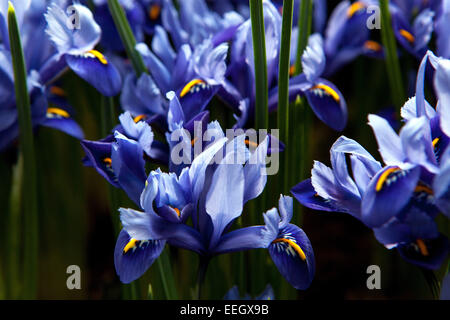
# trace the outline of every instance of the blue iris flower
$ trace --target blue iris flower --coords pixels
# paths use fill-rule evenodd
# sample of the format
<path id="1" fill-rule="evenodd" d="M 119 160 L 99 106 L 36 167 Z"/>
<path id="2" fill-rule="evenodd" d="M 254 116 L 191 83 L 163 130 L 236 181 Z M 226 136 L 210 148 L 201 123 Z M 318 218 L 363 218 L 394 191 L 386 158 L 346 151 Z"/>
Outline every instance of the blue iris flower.
<path id="1" fill-rule="evenodd" d="M 329 126 L 337 130 L 341 130 L 345 127 L 347 119 L 347 112 L 344 98 L 337 88 L 327 80 L 320 78 L 324 70 L 325 59 L 322 49 L 318 47 L 318 37 L 312 37 L 308 48 L 304 54 L 303 66 L 312 71 L 308 75 L 303 74 L 291 79 L 289 90 L 292 102 L 299 95 L 305 95 L 316 115 Z M 251 21 L 247 20 L 238 29 L 231 43 L 230 63 L 228 67 L 226 80 L 219 91 L 219 96 L 232 107 L 238 120 L 235 127 L 245 127 L 255 109 L 253 47 L 251 36 Z M 278 98 L 278 91 L 277 86 L 279 51 L 281 32 L 281 16 L 275 6 L 268 1 L 264 1 L 264 11 L 266 34 L 267 67 L 269 91 L 269 111 L 273 111 L 277 108 Z M 334 118 L 331 122 L 329 115 Z"/>
<path id="2" fill-rule="evenodd" d="M 436 57 L 430 51 L 424 57 L 417 76 L 416 96 L 407 101 L 401 111 L 405 124 L 398 134 L 392 129 L 387 120 L 375 115 L 369 115 L 369 124 L 374 131 L 385 167 L 383 167 L 356 142 L 344 137 L 339 138 L 331 149 L 332 169 L 319 162 L 315 162 L 311 179 L 302 182 L 292 189 L 293 194 L 304 205 L 315 210 L 345 212 L 352 215 L 374 230 L 377 240 L 389 248 L 397 248 L 404 259 L 425 268 L 434 269 L 439 267 L 448 254 L 449 246 L 448 239 L 439 233 L 435 219 L 440 212 L 448 216 L 450 195 L 449 163 L 450 155 L 447 112 L 447 100 L 449 95 L 450 71 L 448 60 Z M 425 71 L 428 61 L 435 70 L 434 85 L 438 100 L 437 109 L 432 108 L 424 97 L 424 87 Z M 350 156 L 352 168 L 352 176 L 348 173 L 346 154 Z"/>
<path id="3" fill-rule="evenodd" d="M 49 68 L 52 73 L 60 72 L 67 66 L 71 69 L 79 76 L 96 88 L 99 92 L 105 96 L 113 96 L 118 94 L 122 86 L 122 82 L 121 77 L 118 71 L 105 55 L 94 49 L 101 37 L 101 31 L 100 26 L 96 23 L 90 10 L 86 7 L 76 3 L 73 6 L 75 14 L 78 18 L 71 24 L 68 16 L 62 8 L 53 2 L 49 7 L 45 15 L 48 25 L 46 31 L 57 51 L 52 60 L 52 64 Z"/>
<path id="4" fill-rule="evenodd" d="M 16 12 L 18 20 L 28 74 L 28 87 L 31 104 L 31 110 L 33 127 L 44 126 L 58 129 L 79 139 L 83 139 L 83 133 L 79 125 L 72 119 L 71 112 L 64 99 L 65 92 L 53 83 L 49 83 L 58 75 L 61 66 L 55 57 L 55 52 L 45 32 L 46 24 L 44 17 L 47 1 L 16 1 Z M 0 30 L 1 34 L 0 55 L 0 81 L 1 85 L 0 96 L 1 105 L 0 110 L 0 150 L 5 149 L 18 137 L 19 128 L 15 103 L 14 82 L 11 60 L 11 54 L 9 50 L 9 40 L 6 20 L 7 8 L 6 0 L 0 6 Z"/>
<path id="5" fill-rule="evenodd" d="M 428 49 L 428 42 L 430 41 L 435 25 L 435 12 L 430 8 L 421 8 L 420 12 L 417 15 L 411 24 L 408 15 L 408 9 L 401 9 L 394 5 L 390 5 L 390 9 L 392 17 L 393 30 L 397 40 L 402 46 L 406 50 L 412 55 L 419 59 L 421 59 Z"/>
<path id="6" fill-rule="evenodd" d="M 378 1 L 370 0 L 352 1 L 341 1 L 332 12 L 323 35 L 324 41 L 323 49 L 325 54 L 326 60 L 325 76 L 330 76 L 347 64 L 353 61 L 361 55 L 377 58 L 384 58 L 384 50 L 382 45 L 372 38 L 373 32 L 369 29 L 368 24 L 376 21 L 375 13 L 379 12 Z M 421 59 L 427 50 L 427 46 L 436 27 L 436 13 L 440 11 L 439 6 L 433 1 L 429 1 L 425 4 L 420 0 L 411 5 L 411 1 L 392 1 L 389 5 L 392 21 L 393 30 L 396 38 L 403 48 L 418 59 Z M 294 35 L 298 31 L 294 29 Z"/>
<path id="7" fill-rule="evenodd" d="M 196 252 L 204 258 L 209 259 L 218 254 L 258 248 L 267 248 L 274 262 L 282 274 L 295 288 L 304 289 L 308 287 L 314 275 L 314 256 L 311 245 L 307 237 L 301 229 L 289 223 L 292 217 L 292 198 L 281 196 L 278 209 L 269 210 L 264 216 L 265 225 L 249 227 L 230 231 L 233 223 L 242 213 L 244 204 L 262 193 L 266 182 L 264 159 L 268 148 L 268 138 L 258 146 L 252 154 L 245 144 L 245 136 L 239 136 L 230 141 L 219 135 L 206 149 L 195 158 L 190 166 L 184 168 L 179 175 L 172 173 L 167 174 L 158 170 L 150 172 L 140 199 L 140 205 L 144 212 L 131 209 L 120 209 L 123 229 L 116 246 L 115 257 L 116 269 L 123 282 L 130 282 L 138 278 L 160 253 L 165 243 Z M 218 155 L 222 156 L 215 165 L 209 165 Z M 135 265 L 143 261 L 146 268 L 141 268 Z"/>
<path id="8" fill-rule="evenodd" d="M 171 1 L 162 1 L 161 18 L 162 26 L 155 26 L 153 36 L 150 47 L 143 43 L 138 43 L 136 48 L 141 54 L 150 73 L 142 75 L 139 79 L 131 72 L 126 76 L 123 91 L 121 95 L 121 104 L 123 109 L 129 111 L 135 116 L 142 115 L 152 116 L 159 115 L 164 119 L 169 111 L 169 102 L 165 96 L 173 90 L 177 95 L 183 109 L 185 124 L 203 114 L 206 107 L 221 86 L 226 72 L 226 61 L 228 49 L 226 42 L 242 19 L 237 13 L 229 12 L 223 18 L 209 9 L 203 0 L 189 0 L 180 3 L 180 11 L 176 10 Z M 162 126 L 167 125 L 163 119 Z"/>
<path id="9" fill-rule="evenodd" d="M 449 100 L 450 76 L 450 60 L 436 57 L 430 50 L 424 57 L 420 66 L 417 78 L 416 91 L 416 95 L 405 104 L 402 109 L 402 117 L 408 121 L 420 121 L 417 119 L 425 119 L 429 123 L 429 127 L 431 138 L 431 148 L 435 158 L 434 164 L 438 167 L 433 171 L 433 175 L 429 175 L 428 179 L 433 186 L 436 203 L 440 210 L 450 218 L 450 199 L 449 162 L 450 150 L 449 146 L 450 138 L 450 119 L 448 115 L 450 111 L 448 106 L 450 102 Z M 438 101 L 436 108 L 434 108 L 426 101 L 424 93 L 425 77 L 426 68 L 429 64 L 434 71 L 433 82 Z"/>
<path id="10" fill-rule="evenodd" d="M 450 3 L 447 1 L 443 1 L 440 9 L 438 12 L 436 19 L 436 26 L 435 26 L 437 37 L 436 42 L 437 40 L 437 54 L 450 60 L 450 36 L 448 32 L 446 32 L 450 26 Z"/>
<path id="11" fill-rule="evenodd" d="M 326 59 L 326 68 L 324 72 L 325 77 L 333 74 L 345 65 L 352 61 L 362 54 L 379 58 L 383 56 L 383 47 L 378 43 L 370 39 L 370 31 L 367 26 L 367 22 L 370 16 L 367 10 L 369 4 L 364 1 L 356 1 L 352 3 L 349 1 L 342 1 L 336 7 L 331 14 L 323 34 L 323 49 Z"/>
<path id="12" fill-rule="evenodd" d="M 146 160 L 150 160 L 156 163 L 161 163 L 166 164 L 168 161 L 169 151 L 166 145 L 154 139 L 154 134 L 151 127 L 158 118 L 133 117 L 130 112 L 125 112 L 119 116 L 120 124 L 114 129 L 114 133 L 99 141 L 82 140 L 81 144 L 86 154 L 84 165 L 95 168 L 98 173 L 106 179 L 109 183 L 115 187 L 123 189 L 135 203 L 139 204 L 139 195 L 143 188 L 146 180 L 145 166 Z"/>
<path id="13" fill-rule="evenodd" d="M 377 240 L 390 249 L 397 248 L 404 259 L 419 266 L 431 269 L 437 269 L 446 257 L 449 249 L 448 239 L 439 233 L 436 225 L 435 218 L 439 212 L 435 204 L 432 189 L 425 184 L 420 178 L 421 168 L 417 167 L 407 170 L 403 170 L 396 166 L 389 166 L 383 167 L 364 149 L 356 142 L 345 137 L 340 137 L 331 149 L 332 169 L 316 161 L 312 170 L 312 178 L 300 183 L 291 190 L 293 194 L 300 203 L 314 210 L 333 212 L 344 212 L 352 215 L 374 231 Z M 351 159 L 351 174 L 348 170 L 346 155 Z"/>

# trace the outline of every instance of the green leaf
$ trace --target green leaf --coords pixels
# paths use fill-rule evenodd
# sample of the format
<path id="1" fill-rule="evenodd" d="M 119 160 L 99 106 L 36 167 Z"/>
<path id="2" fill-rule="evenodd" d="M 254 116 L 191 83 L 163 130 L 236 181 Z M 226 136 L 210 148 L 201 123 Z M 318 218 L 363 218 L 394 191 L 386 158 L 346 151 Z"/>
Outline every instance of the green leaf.
<path id="1" fill-rule="evenodd" d="M 281 133 L 280 137 L 285 144 L 288 144 L 289 130 L 289 81 L 290 59 L 290 48 L 292 28 L 293 12 L 294 0 L 284 0 L 282 19 L 282 29 L 280 50 L 279 73 L 278 103 L 278 127 Z"/>
<path id="2" fill-rule="evenodd" d="M 389 0 L 380 0 L 381 20 L 382 23 L 381 28 L 382 41 L 386 51 L 386 64 L 389 80 L 393 102 L 399 108 L 402 106 L 406 99 L 402 81 L 400 66 L 398 58 L 396 42 L 392 28 L 391 17 L 389 9 Z"/>
<path id="3" fill-rule="evenodd" d="M 23 187 L 24 224 L 23 229 L 24 238 L 23 285 L 23 298 L 28 299 L 36 298 L 37 290 L 38 256 L 38 239 L 37 194 L 36 169 L 33 133 L 30 102 L 27 85 L 27 74 L 20 36 L 19 30 L 14 8 L 10 1 L 7 15 L 8 19 L 9 37 L 14 77 L 16 103 L 18 114 L 20 133 L 20 150 L 22 154 L 24 162 Z"/>
<path id="4" fill-rule="evenodd" d="M 268 109 L 268 90 L 267 67 L 265 37 L 264 17 L 263 8 L 263 0 L 250 0 L 250 10 L 252 30 L 253 48 L 254 54 L 255 76 L 255 129 L 268 129 L 269 124 Z"/>
<path id="5" fill-rule="evenodd" d="M 312 15 L 312 0 L 302 0 L 299 11 L 298 30 L 297 49 L 296 54 L 295 75 L 302 73 L 302 69 L 301 58 L 304 51 L 307 45 L 308 38 L 311 33 Z"/>
<path id="6" fill-rule="evenodd" d="M 138 78 L 142 74 L 147 72 L 144 62 L 139 52 L 135 49 L 136 41 L 131 28 L 127 19 L 124 11 L 117 0 L 108 0 L 109 9 L 119 34 L 128 56 L 131 62 Z"/>

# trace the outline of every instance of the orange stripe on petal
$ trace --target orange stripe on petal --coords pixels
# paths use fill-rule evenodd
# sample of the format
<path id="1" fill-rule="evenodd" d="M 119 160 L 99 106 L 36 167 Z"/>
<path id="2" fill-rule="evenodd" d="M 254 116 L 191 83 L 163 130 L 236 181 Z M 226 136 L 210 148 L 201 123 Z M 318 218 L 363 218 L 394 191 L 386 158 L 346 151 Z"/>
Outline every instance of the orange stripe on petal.
<path id="1" fill-rule="evenodd" d="M 365 42 L 364 45 L 365 48 L 370 50 L 373 51 L 378 52 L 382 50 L 382 46 L 377 42 L 375 41 L 369 40 Z"/>
<path id="2" fill-rule="evenodd" d="M 413 43 L 414 43 L 415 39 L 415 37 L 409 32 L 406 30 L 403 29 L 399 30 L 399 32 L 408 42 Z"/>

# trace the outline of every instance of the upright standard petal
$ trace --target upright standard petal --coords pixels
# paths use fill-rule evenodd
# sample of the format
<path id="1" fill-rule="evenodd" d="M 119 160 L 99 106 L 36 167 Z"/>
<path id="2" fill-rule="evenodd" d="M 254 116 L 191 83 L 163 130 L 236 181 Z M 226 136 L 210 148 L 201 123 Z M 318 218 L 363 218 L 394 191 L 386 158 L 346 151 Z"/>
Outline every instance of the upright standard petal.
<path id="1" fill-rule="evenodd" d="M 303 72 L 305 73 L 307 80 L 313 83 L 321 76 L 325 68 L 326 62 L 325 54 L 323 50 L 323 40 L 320 34 L 314 34 L 309 37 L 308 41 L 308 45 L 304 52 L 302 56 L 302 62 Z"/>
<path id="2" fill-rule="evenodd" d="M 117 142 L 113 144 L 111 157 L 113 170 L 121 187 L 134 202 L 139 205 L 140 201 L 140 196 L 144 188 L 146 179 L 145 166 L 145 162 L 143 158 L 143 148 L 135 141 L 129 139 L 117 132 L 116 132 L 115 137 Z"/>
<path id="3" fill-rule="evenodd" d="M 450 136 L 450 60 L 441 59 L 438 63 L 434 83 L 436 91 L 437 96 L 439 100 L 438 113 L 440 116 L 440 123 L 442 131 L 448 136 Z"/>
<path id="4" fill-rule="evenodd" d="M 369 124 L 373 130 L 378 143 L 379 151 L 386 165 L 396 165 L 403 162 L 405 159 L 402 146 L 400 137 L 398 136 L 389 124 L 387 120 L 375 115 L 369 115 Z"/>
<path id="5" fill-rule="evenodd" d="M 228 224 L 242 214 L 244 202 L 244 174 L 242 164 L 232 164 L 222 163 L 224 164 L 219 164 L 213 176 L 212 180 L 206 200 L 206 211 L 212 220 L 214 231 L 211 240 L 211 245 L 214 247 Z M 227 161 L 226 157 L 223 161 Z"/>
<path id="6" fill-rule="evenodd" d="M 267 181 L 266 166 L 266 158 L 268 150 L 269 138 L 270 137 L 266 137 L 264 141 L 260 144 L 250 157 L 247 163 L 244 167 L 244 176 L 245 180 L 244 195 L 244 203 L 259 196 L 263 191 Z"/>
<path id="7" fill-rule="evenodd" d="M 54 3 L 49 8 L 45 15 L 48 25 L 46 31 L 52 41 L 60 54 L 80 55 L 92 50 L 99 41 L 100 40 L 101 32 L 100 26 L 96 23 L 90 10 L 86 7 L 77 3 L 73 4 L 76 12 L 78 25 L 74 25 L 61 7 Z"/>

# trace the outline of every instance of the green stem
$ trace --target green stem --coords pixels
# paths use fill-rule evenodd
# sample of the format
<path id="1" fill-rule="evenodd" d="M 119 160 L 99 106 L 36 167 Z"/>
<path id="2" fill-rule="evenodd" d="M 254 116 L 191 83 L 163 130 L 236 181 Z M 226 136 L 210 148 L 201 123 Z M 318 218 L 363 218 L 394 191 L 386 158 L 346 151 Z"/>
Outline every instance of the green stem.
<path id="1" fill-rule="evenodd" d="M 280 137 L 285 144 L 287 144 L 289 135 L 289 80 L 290 58 L 290 48 L 293 12 L 293 8 L 294 0 L 285 0 L 283 5 L 282 26 L 280 53 L 279 71 L 278 104 L 278 127 L 280 131 Z"/>
<path id="2" fill-rule="evenodd" d="M 108 0 L 109 9 L 127 54 L 132 63 L 134 69 L 138 77 L 142 74 L 147 72 L 144 62 L 141 56 L 135 47 L 136 45 L 136 41 L 131 28 L 127 19 L 124 11 L 117 0 Z"/>
<path id="3" fill-rule="evenodd" d="M 290 58 L 290 48 L 292 28 L 293 10 L 294 0 L 285 0 L 283 4 L 282 23 L 281 43 L 280 48 L 279 76 L 278 99 L 277 124 L 280 131 L 280 139 L 285 145 L 287 147 L 289 143 L 289 80 Z M 282 172 L 283 182 L 280 184 L 284 186 L 283 192 L 287 192 L 288 186 L 287 180 L 289 173 L 286 166 L 284 166 Z M 287 158 L 286 154 L 283 154 L 284 163 L 287 163 Z"/>
<path id="4" fill-rule="evenodd" d="M 398 58 L 396 42 L 393 30 L 392 31 L 391 17 L 389 9 L 389 0 L 379 0 L 382 26 L 381 31 L 382 41 L 386 51 L 386 64 L 389 80 L 393 102 L 397 108 L 401 107 L 405 101 L 405 94 L 402 81 L 400 66 Z"/>
<path id="5" fill-rule="evenodd" d="M 255 129 L 268 129 L 269 124 L 268 109 L 268 90 L 267 67 L 265 37 L 263 2 L 262 0 L 249 0 L 250 6 L 250 11 L 252 30 L 253 47 L 254 55 L 255 79 Z"/>
<path id="6" fill-rule="evenodd" d="M 30 103 L 27 85 L 27 74 L 18 25 L 17 22 L 13 5 L 9 2 L 8 15 L 8 19 L 9 37 L 14 75 L 15 94 L 17 107 L 20 131 L 20 147 L 24 162 L 23 202 L 24 206 L 24 269 L 23 280 L 24 284 L 23 297 L 26 299 L 32 299 L 36 297 L 37 291 L 38 247 L 37 189 L 35 155 Z"/>
<path id="7" fill-rule="evenodd" d="M 7 246 L 6 244 L 7 251 L 5 271 L 7 276 L 5 279 L 6 293 L 6 297 L 9 299 L 17 299 L 19 296 L 20 284 L 19 280 L 20 266 L 20 216 L 22 208 L 23 166 L 23 158 L 22 154 L 19 154 L 18 161 L 13 168 L 12 179 L 12 184 L 10 197 L 8 223 L 8 231 L 6 236 Z"/>
<path id="8" fill-rule="evenodd" d="M 169 257 L 167 250 L 164 250 L 160 256 L 157 260 L 157 263 L 166 297 L 167 300 L 177 300 L 178 298 L 176 289 Z"/>
<path id="9" fill-rule="evenodd" d="M 436 277 L 436 276 L 432 270 L 421 268 L 421 270 L 429 287 L 431 292 L 434 299 L 437 300 L 439 299 L 440 291 L 440 284 Z"/>
<path id="10" fill-rule="evenodd" d="M 308 153 L 309 149 L 308 137 L 311 124 L 310 125 L 311 120 L 309 114 L 309 106 L 305 98 L 300 98 L 295 103 L 294 118 L 294 123 L 297 127 L 293 134 L 298 136 L 297 140 L 300 141 L 300 147 L 292 148 L 290 156 L 291 159 L 289 171 L 294 179 L 291 183 L 291 187 L 300 180 L 304 179 L 309 161 Z M 302 71 L 301 57 L 307 45 L 308 39 L 311 33 L 312 19 L 312 0 L 305 0 L 301 2 L 299 12 L 298 33 L 296 59 L 295 74 L 299 75 Z"/>
<path id="11" fill-rule="evenodd" d="M 197 276 L 197 300 L 200 300 L 201 298 L 201 293 L 203 284 L 206 274 L 207 269 L 210 259 L 202 256 L 200 256 L 199 260 L 199 264 Z"/>
<path id="12" fill-rule="evenodd" d="M 312 18 L 312 0 L 302 0 L 299 10 L 298 31 L 297 45 L 296 58 L 295 71 L 295 75 L 302 73 L 302 66 L 301 59 L 303 52 L 307 46 L 308 38 L 311 32 Z"/>

